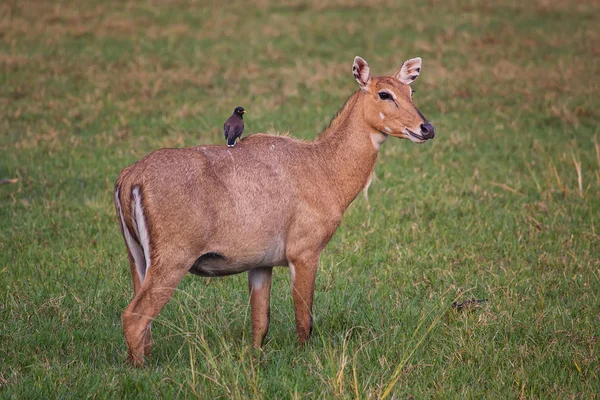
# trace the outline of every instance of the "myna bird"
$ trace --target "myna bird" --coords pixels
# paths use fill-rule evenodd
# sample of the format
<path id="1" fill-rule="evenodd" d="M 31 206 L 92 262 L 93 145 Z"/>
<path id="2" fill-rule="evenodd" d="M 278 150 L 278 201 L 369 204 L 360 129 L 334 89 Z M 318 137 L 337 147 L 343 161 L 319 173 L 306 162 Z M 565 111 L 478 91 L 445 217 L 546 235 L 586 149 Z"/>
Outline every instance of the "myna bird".
<path id="1" fill-rule="evenodd" d="M 226 121 L 224 125 L 224 135 L 227 140 L 227 147 L 234 147 L 237 139 L 242 135 L 244 129 L 243 114 L 246 113 L 243 107 L 236 107 L 233 112 L 233 113 Z"/>

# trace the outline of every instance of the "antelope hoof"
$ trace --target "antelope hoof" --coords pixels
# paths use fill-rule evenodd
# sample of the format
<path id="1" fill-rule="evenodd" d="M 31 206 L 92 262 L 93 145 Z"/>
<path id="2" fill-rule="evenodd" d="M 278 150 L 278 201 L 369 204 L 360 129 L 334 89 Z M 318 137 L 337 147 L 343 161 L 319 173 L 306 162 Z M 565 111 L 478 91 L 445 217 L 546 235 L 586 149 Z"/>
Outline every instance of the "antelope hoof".
<path id="1" fill-rule="evenodd" d="M 130 353 L 128 359 L 129 363 L 132 367 L 139 368 L 143 367 L 145 361 L 144 356 L 139 355 L 135 356 L 134 355 Z"/>

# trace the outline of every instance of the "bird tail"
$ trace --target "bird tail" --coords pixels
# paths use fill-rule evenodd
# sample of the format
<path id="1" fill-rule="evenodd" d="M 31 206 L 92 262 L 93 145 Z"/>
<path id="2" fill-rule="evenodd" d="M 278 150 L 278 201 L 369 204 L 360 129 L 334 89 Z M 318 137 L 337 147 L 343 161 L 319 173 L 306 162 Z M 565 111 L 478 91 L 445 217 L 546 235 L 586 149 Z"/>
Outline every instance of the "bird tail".
<path id="1" fill-rule="evenodd" d="M 236 138 L 235 135 L 230 135 L 232 136 L 228 136 L 227 141 L 227 146 L 230 147 L 234 147 L 236 142 Z"/>

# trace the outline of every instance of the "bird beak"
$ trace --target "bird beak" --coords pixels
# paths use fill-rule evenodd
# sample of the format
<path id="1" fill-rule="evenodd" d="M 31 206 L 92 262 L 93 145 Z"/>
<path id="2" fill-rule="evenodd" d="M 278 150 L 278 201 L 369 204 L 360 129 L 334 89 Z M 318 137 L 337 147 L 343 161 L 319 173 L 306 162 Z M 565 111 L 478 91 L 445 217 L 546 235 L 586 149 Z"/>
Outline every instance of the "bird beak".
<path id="1" fill-rule="evenodd" d="M 246 110 L 242 111 L 242 114 L 245 114 L 246 112 Z"/>

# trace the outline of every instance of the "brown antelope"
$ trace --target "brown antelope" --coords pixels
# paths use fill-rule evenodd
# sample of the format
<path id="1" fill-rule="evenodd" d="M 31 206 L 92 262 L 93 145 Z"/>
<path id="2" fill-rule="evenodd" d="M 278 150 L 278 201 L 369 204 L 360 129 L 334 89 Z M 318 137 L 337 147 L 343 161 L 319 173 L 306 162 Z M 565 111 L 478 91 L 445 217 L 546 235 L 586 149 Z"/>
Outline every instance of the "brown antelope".
<path id="1" fill-rule="evenodd" d="M 128 252 L 135 296 L 121 316 L 131 363 L 142 365 L 151 348 L 151 323 L 171 297 L 178 284 L 187 272 L 208 277 L 248 272 L 253 340 L 254 347 L 261 347 L 269 326 L 272 267 L 289 266 L 297 332 L 300 344 L 304 344 L 312 330 L 312 309 L 315 279 L 320 255 L 341 222 L 344 212 L 360 191 L 369 186 L 379 148 L 389 135 L 421 143 L 434 137 L 434 128 L 413 104 L 410 85 L 420 74 L 421 58 L 408 59 L 392 76 L 372 77 L 366 60 L 356 56 L 353 66 L 353 74 L 360 87 L 349 99 L 329 125 L 315 141 L 307 142 L 284 136 L 257 134 L 248 137 L 233 149 L 217 145 L 157 150 L 122 171 L 115 186 L 115 205 Z"/>

